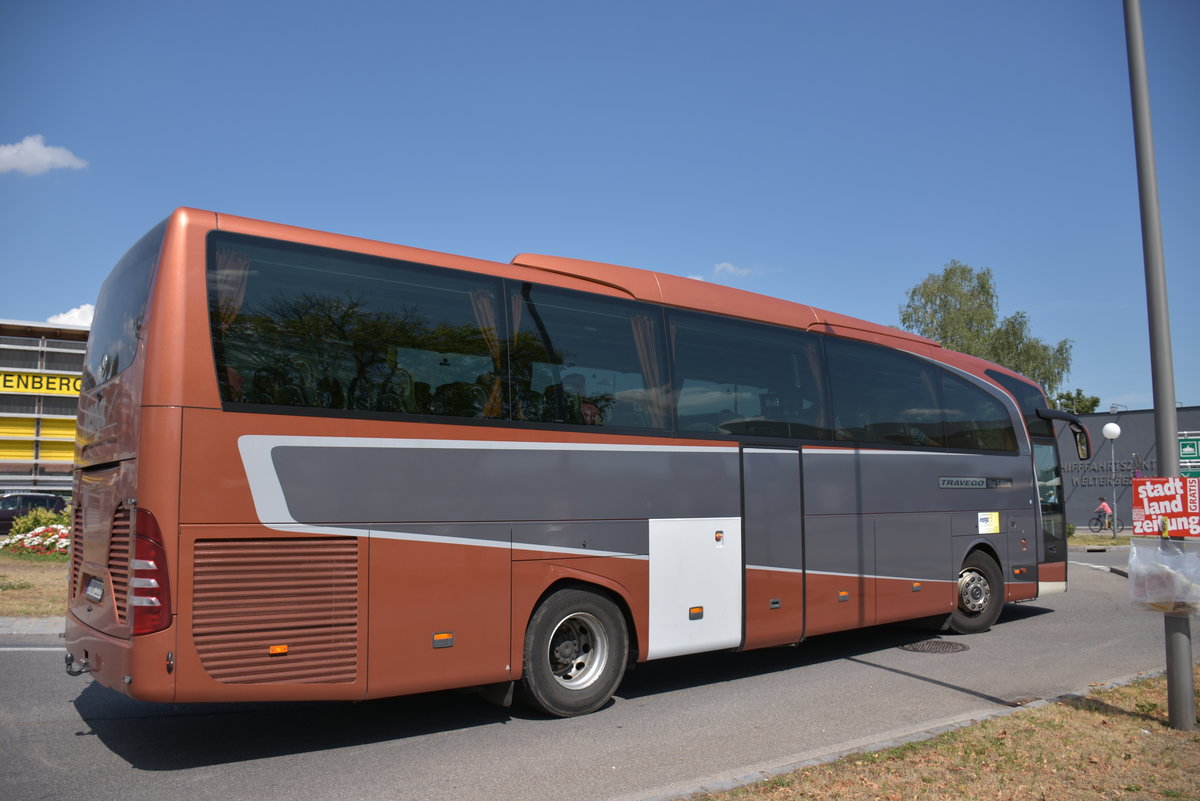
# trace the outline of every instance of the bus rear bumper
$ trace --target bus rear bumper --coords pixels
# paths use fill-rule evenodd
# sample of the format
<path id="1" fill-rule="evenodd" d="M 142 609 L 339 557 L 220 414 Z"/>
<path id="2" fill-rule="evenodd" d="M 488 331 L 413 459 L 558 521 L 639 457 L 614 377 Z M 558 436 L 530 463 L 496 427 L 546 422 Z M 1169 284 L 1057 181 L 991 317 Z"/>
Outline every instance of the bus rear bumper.
<path id="1" fill-rule="evenodd" d="M 173 675 L 173 654 L 174 634 L 173 626 L 162 632 L 137 637 L 138 647 L 135 652 L 132 639 L 115 637 L 93 629 L 80 621 L 68 611 L 65 629 L 66 665 L 69 675 L 89 674 L 100 684 L 139 700 L 165 702 L 174 701 L 175 683 Z"/>

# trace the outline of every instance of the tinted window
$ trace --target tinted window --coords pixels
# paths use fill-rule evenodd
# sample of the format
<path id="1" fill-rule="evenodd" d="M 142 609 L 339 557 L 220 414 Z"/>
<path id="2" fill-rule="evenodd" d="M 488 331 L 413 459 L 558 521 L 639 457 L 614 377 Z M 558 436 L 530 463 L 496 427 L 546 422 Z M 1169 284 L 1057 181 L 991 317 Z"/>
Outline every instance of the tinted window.
<path id="1" fill-rule="evenodd" d="M 805 332 L 697 314 L 672 311 L 669 316 L 673 357 L 677 426 L 682 433 L 722 433 L 748 436 L 829 439 L 829 416 L 826 409 L 826 394 L 822 382 L 820 337 Z"/>
<path id="2" fill-rule="evenodd" d="M 1000 450 L 1013 451 L 1017 449 L 1015 431 L 1007 410 L 1002 403 L 979 387 L 959 377 L 944 372 L 942 382 L 946 408 L 947 442 L 948 447 L 982 450 Z"/>
<path id="3" fill-rule="evenodd" d="M 128 367 L 132 362 L 136 354 L 155 267 L 159 256 L 166 225 L 164 221 L 145 235 L 122 257 L 102 286 L 98 298 L 90 332 L 83 372 L 83 386 L 85 390 L 107 381 Z"/>
<path id="4" fill-rule="evenodd" d="M 210 318 L 221 393 L 226 402 L 325 409 L 467 417 L 500 417 L 503 413 L 500 290 L 499 280 L 464 272 L 225 234 L 210 234 L 208 279 Z"/>
<path id="5" fill-rule="evenodd" d="M 82 369 L 84 358 L 84 353 L 63 353 L 48 351 L 45 354 L 45 369 L 50 370 L 59 370 L 78 371 Z"/>
<path id="6" fill-rule="evenodd" d="M 38 396 L 9 394 L 4 393 L 0 395 L 0 412 L 9 413 L 28 414 L 32 415 L 37 413 L 37 402 Z M 74 405 L 77 399 L 72 396 L 71 401 Z"/>
<path id="7" fill-rule="evenodd" d="M 0 367 L 13 368 L 38 368 L 38 352 L 35 350 L 20 350 L 4 348 L 0 348 Z"/>
<path id="8" fill-rule="evenodd" d="M 831 338 L 826 343 L 829 365 L 829 376 L 835 412 L 835 435 L 837 439 L 856 442 L 937 447 L 945 445 L 946 435 L 942 406 L 939 396 L 939 370 L 932 365 L 904 353 L 875 345 Z"/>
<path id="9" fill-rule="evenodd" d="M 664 401 L 667 374 L 662 356 L 662 311 L 650 305 L 529 284 L 515 284 L 510 295 L 511 325 L 516 333 L 509 344 L 514 420 L 662 430 L 669 426 Z"/>
<path id="10" fill-rule="evenodd" d="M 1036 408 L 1048 408 L 1045 397 L 1041 390 L 1036 386 L 995 370 L 989 370 L 985 372 L 1014 397 L 1023 416 L 1031 436 L 1054 437 L 1053 425 L 1051 421 L 1037 416 Z"/>

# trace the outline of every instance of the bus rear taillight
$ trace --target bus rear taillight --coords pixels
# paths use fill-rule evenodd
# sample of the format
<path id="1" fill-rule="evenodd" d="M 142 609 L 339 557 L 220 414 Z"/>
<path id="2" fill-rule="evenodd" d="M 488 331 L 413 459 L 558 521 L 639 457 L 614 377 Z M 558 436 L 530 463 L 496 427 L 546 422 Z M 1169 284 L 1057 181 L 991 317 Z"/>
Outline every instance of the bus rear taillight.
<path id="1" fill-rule="evenodd" d="M 134 554 L 132 569 L 130 606 L 133 620 L 132 633 L 136 635 L 153 633 L 167 628 L 171 621 L 172 613 L 166 556 L 161 531 L 153 515 L 146 510 L 138 509 L 136 513 L 136 523 L 134 539 Z"/>

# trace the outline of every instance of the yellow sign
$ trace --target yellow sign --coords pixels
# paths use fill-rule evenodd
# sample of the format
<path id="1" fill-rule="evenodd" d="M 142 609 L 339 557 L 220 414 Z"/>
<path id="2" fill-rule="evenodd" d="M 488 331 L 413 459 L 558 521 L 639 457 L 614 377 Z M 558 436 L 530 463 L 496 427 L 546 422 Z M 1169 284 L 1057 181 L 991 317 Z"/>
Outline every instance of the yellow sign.
<path id="1" fill-rule="evenodd" d="M 0 392 L 52 395 L 79 396 L 81 389 L 82 378 L 77 375 L 65 375 L 41 373 L 23 373 L 0 371 Z"/>
<path id="2" fill-rule="evenodd" d="M 978 515 L 978 530 L 980 534 L 997 534 L 1001 532 L 1000 521 L 1000 514 L 997 512 L 980 512 Z"/>

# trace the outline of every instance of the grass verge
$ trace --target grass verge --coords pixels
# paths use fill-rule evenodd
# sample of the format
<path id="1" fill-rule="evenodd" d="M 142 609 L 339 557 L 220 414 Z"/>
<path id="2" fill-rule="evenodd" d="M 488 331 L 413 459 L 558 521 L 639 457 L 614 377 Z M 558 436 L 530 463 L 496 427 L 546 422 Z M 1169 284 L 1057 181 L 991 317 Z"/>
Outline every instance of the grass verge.
<path id="1" fill-rule="evenodd" d="M 54 561 L 19 558 L 0 553 L 0 617 L 44 617 L 65 615 L 66 606 L 68 562 L 61 560 Z"/>
<path id="2" fill-rule="evenodd" d="M 709 801 L 790 801 L 794 799 L 840 799 L 846 801 L 911 801 L 936 800 L 1077 801 L 1100 799 L 1200 799 L 1200 733 L 1173 730 L 1168 727 L 1166 680 L 1161 677 L 1017 712 L 927 740 L 877 752 L 854 755 L 721 794 L 694 796 Z M 1200 687 L 1200 669 L 1195 670 L 1196 686 Z"/>
<path id="3" fill-rule="evenodd" d="M 1089 532 L 1084 534 L 1077 533 L 1068 538 L 1068 546 L 1130 546 L 1130 535 L 1126 533 L 1118 534 L 1115 538 L 1109 533 L 1093 534 Z"/>

